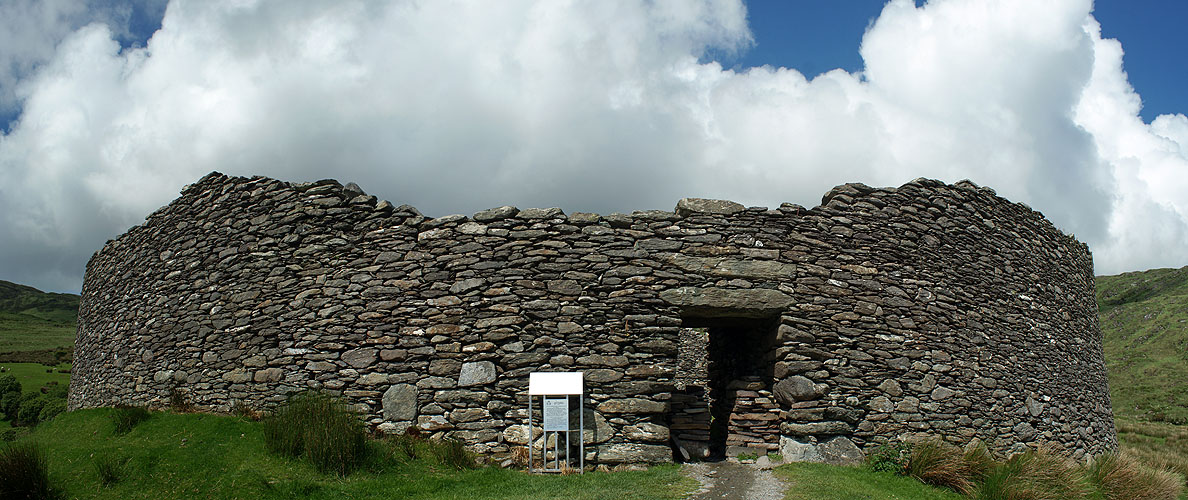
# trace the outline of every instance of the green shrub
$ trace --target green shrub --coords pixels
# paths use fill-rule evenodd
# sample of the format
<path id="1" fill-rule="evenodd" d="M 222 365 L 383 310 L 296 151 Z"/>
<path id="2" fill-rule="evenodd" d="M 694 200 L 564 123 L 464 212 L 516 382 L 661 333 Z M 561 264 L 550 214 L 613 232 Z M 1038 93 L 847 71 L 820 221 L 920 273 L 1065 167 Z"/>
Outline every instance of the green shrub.
<path id="1" fill-rule="evenodd" d="M 17 413 L 17 421 L 21 424 L 27 426 L 34 426 L 40 421 L 39 417 L 42 410 L 49 400 L 38 393 L 28 393 L 22 396 L 20 406 Z"/>
<path id="2" fill-rule="evenodd" d="M 4 393 L 0 398 L 0 408 L 9 420 L 16 420 L 21 402 L 22 398 L 22 394 L 18 391 Z"/>
<path id="3" fill-rule="evenodd" d="M 961 450 L 954 446 L 937 439 L 930 439 L 912 444 L 907 465 L 905 469 L 905 474 L 927 484 L 949 488 L 963 494 L 967 494 L 973 490 L 974 486 L 971 470 L 965 459 L 965 455 Z"/>
<path id="4" fill-rule="evenodd" d="M 113 455 L 103 454 L 99 454 L 94 458 L 93 465 L 101 484 L 107 486 L 118 482 L 122 479 L 124 466 L 126 461 L 118 458 Z"/>
<path id="5" fill-rule="evenodd" d="M 42 408 L 38 416 L 38 422 L 46 422 L 52 419 L 66 410 L 67 404 L 64 399 L 49 399 Z"/>
<path id="6" fill-rule="evenodd" d="M 866 463 L 869 468 L 876 472 L 889 472 L 898 474 L 902 474 L 906 469 L 911 453 L 911 445 L 903 442 L 888 442 L 878 446 L 866 455 Z"/>
<path id="7" fill-rule="evenodd" d="M 295 395 L 262 421 L 266 446 L 272 452 L 283 455 L 307 458 L 319 471 L 344 476 L 362 461 L 365 448 L 365 434 L 363 424 L 353 410 L 342 400 L 323 393 L 310 391 Z"/>
<path id="8" fill-rule="evenodd" d="M 110 415 L 114 426 L 114 435 L 122 435 L 128 433 L 138 424 L 150 418 L 150 414 L 148 410 L 142 407 L 138 407 L 120 404 L 116 406 Z"/>
<path id="9" fill-rule="evenodd" d="M 0 376 L 0 396 L 12 392 L 21 393 L 21 385 L 14 375 L 10 374 Z"/>
<path id="10" fill-rule="evenodd" d="M 48 499 L 57 497 L 55 489 L 51 487 L 48 476 L 46 462 L 44 456 L 36 446 L 30 443 L 10 444 L 0 450 L 0 498 L 7 499 Z"/>
<path id="11" fill-rule="evenodd" d="M 1106 500 L 1176 500 L 1184 490 L 1184 477 L 1172 471 L 1146 467 L 1129 457 L 1115 453 L 1101 455 L 1092 460 L 1085 470 L 1091 484 L 1097 488 Z"/>

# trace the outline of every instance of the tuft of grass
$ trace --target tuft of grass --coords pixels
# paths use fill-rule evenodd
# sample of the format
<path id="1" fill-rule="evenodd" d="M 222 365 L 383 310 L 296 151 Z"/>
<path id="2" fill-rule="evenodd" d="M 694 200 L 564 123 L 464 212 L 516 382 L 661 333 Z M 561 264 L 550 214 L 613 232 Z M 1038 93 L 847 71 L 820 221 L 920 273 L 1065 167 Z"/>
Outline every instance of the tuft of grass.
<path id="1" fill-rule="evenodd" d="M 170 389 L 169 394 L 169 406 L 170 410 L 176 413 L 188 413 L 194 411 L 194 406 L 185 393 L 181 388 L 175 386 Z"/>
<path id="2" fill-rule="evenodd" d="M 1106 500 L 1176 500 L 1183 493 L 1185 480 L 1182 475 L 1168 470 L 1146 467 L 1124 454 L 1110 453 L 1095 457 L 1086 468 L 1088 478 Z"/>
<path id="3" fill-rule="evenodd" d="M 416 434 L 406 433 L 388 437 L 387 440 L 390 444 L 393 451 L 393 455 L 399 454 L 406 460 L 416 460 L 419 454 L 418 449 L 420 443 L 424 440 Z M 398 458 L 397 460 L 403 461 Z"/>
<path id="4" fill-rule="evenodd" d="M 1070 460 L 1043 449 L 1031 449 L 1010 457 L 989 472 L 982 483 L 974 491 L 974 498 L 981 500 L 1065 500 L 1084 498 L 1090 491 L 1083 475 L 1076 465 Z"/>
<path id="5" fill-rule="evenodd" d="M 150 418 L 150 414 L 148 410 L 142 407 L 131 406 L 127 405 L 117 405 L 110 414 L 110 418 L 114 426 L 113 434 L 118 435 L 128 434 L 137 424 Z"/>
<path id="6" fill-rule="evenodd" d="M 109 486 L 118 482 L 122 479 L 126 462 L 112 454 L 100 454 L 94 458 L 93 465 L 97 476 L 100 482 L 104 486 Z"/>
<path id="7" fill-rule="evenodd" d="M 273 413 L 263 419 L 263 429 L 267 448 L 277 454 L 308 459 L 320 472 L 345 476 L 362 461 L 365 449 L 365 434 L 363 424 L 353 410 L 342 400 L 324 393 L 311 391 L 295 395 Z"/>
<path id="8" fill-rule="evenodd" d="M 997 466 L 997 462 L 994 456 L 983 442 L 979 440 L 975 440 L 966 447 L 963 453 L 962 459 L 966 464 L 969 479 L 975 483 L 979 483 L 983 482 L 993 469 Z"/>
<path id="9" fill-rule="evenodd" d="M 246 403 L 236 399 L 232 404 L 230 410 L 231 414 L 240 418 L 256 421 L 259 421 L 262 417 L 261 413 L 249 407 Z"/>
<path id="10" fill-rule="evenodd" d="M 58 497 L 56 491 L 51 485 L 47 470 L 47 465 L 44 455 L 38 447 L 31 443 L 25 442 L 7 445 L 0 452 L 0 498 L 43 499 L 50 499 Z"/>
<path id="11" fill-rule="evenodd" d="M 461 441 L 449 439 L 439 441 L 435 442 L 431 441 L 434 447 L 434 456 L 441 465 L 457 470 L 473 469 L 478 467 L 474 453 L 467 449 Z"/>
<path id="12" fill-rule="evenodd" d="M 938 438 L 913 442 L 905 471 L 905 475 L 915 478 L 924 483 L 948 488 L 963 494 L 968 494 L 974 489 L 975 485 L 970 465 L 965 461 L 966 455 L 957 447 L 942 441 Z"/>

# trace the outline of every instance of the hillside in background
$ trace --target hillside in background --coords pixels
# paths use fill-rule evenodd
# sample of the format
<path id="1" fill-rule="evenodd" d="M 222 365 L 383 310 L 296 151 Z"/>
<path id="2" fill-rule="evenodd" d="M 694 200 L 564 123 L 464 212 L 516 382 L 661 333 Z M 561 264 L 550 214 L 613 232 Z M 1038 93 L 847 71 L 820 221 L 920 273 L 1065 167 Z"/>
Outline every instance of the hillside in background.
<path id="1" fill-rule="evenodd" d="M 59 293 L 46 293 L 31 287 L 0 280 L 0 353 L 16 351 L 44 351 L 71 347 L 74 342 L 78 308 L 80 299 L 79 295 Z"/>
<path id="2" fill-rule="evenodd" d="M 1112 405 L 1117 416 L 1146 420 L 1188 424 L 1188 267 L 1177 269 L 1157 269 L 1096 278 L 1097 296 L 1104 339 L 1104 353 L 1110 378 Z"/>

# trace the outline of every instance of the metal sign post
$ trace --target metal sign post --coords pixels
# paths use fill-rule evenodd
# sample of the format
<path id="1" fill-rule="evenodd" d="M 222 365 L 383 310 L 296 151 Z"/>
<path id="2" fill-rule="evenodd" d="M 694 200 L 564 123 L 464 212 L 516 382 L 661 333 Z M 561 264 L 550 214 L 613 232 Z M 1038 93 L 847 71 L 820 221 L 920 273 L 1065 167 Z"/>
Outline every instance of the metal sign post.
<path id="1" fill-rule="evenodd" d="M 578 425 L 577 429 L 578 453 L 577 470 L 584 473 L 584 384 L 582 372 L 532 372 L 529 378 L 528 434 L 529 471 L 560 472 L 568 467 L 572 467 L 571 446 L 571 435 L 576 430 L 571 428 L 570 410 L 570 399 L 576 397 L 578 410 Z M 541 467 L 533 469 L 535 464 L 533 439 L 534 419 L 533 400 L 540 396 L 542 427 L 543 431 L 540 454 Z M 550 432 L 553 438 L 553 454 L 552 467 L 549 466 L 549 444 Z M 561 446 L 562 434 L 565 442 L 563 455 Z"/>

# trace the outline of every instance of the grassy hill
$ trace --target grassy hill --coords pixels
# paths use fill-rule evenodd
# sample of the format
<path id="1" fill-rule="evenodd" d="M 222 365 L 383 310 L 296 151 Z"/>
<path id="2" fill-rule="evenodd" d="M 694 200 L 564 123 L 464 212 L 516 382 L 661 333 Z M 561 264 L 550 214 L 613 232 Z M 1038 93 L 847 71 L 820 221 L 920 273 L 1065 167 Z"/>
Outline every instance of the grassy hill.
<path id="1" fill-rule="evenodd" d="M 1097 296 L 1104 339 L 1103 348 L 1109 374 L 1113 407 L 1117 416 L 1142 420 L 1188 424 L 1188 267 L 1177 269 L 1157 269 L 1096 278 Z"/>
<path id="2" fill-rule="evenodd" d="M 0 280 L 0 353 L 15 351 L 51 351 L 57 348 L 73 346 L 75 337 L 75 328 L 80 298 L 77 294 L 47 293 L 31 287 Z"/>

